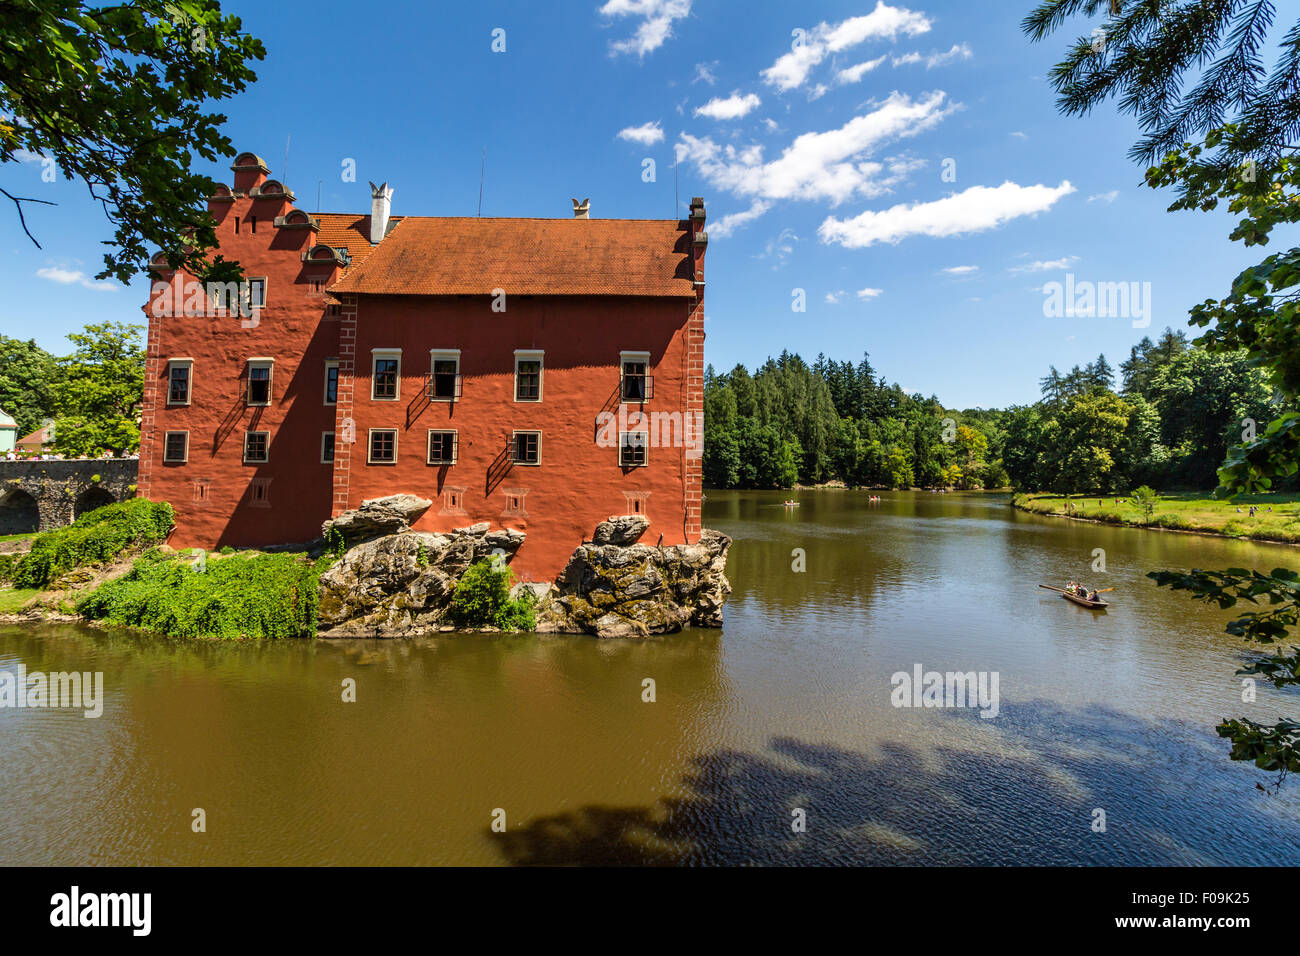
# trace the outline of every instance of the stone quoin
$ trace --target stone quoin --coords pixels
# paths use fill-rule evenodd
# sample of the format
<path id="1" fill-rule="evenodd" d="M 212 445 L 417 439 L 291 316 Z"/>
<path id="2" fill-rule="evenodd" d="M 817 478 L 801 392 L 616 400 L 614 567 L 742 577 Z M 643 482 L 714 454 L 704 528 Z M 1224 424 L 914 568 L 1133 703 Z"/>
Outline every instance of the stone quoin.
<path id="1" fill-rule="evenodd" d="M 683 220 L 571 218 L 447 218 L 393 215 L 392 201 L 401 184 L 370 184 L 371 214 L 306 213 L 258 156 L 244 152 L 232 164 L 234 178 L 209 201 L 221 245 L 212 252 L 242 264 L 245 282 L 227 289 L 205 286 L 156 257 L 150 297 L 139 494 L 172 503 L 176 513 L 175 547 L 261 546 L 311 541 L 324 522 L 385 495 L 408 494 L 433 503 L 411 526 L 414 532 L 444 533 L 478 523 L 527 534 L 511 565 L 523 580 L 553 580 L 600 522 L 614 515 L 637 514 L 649 521 L 642 542 L 668 547 L 700 541 L 703 380 L 704 203 L 696 197 Z"/>

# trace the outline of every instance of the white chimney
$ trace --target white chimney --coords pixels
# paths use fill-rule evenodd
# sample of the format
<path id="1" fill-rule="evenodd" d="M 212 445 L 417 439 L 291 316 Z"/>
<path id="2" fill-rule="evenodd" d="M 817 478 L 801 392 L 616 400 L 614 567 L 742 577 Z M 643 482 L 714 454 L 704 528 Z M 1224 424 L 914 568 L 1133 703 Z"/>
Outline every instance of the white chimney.
<path id="1" fill-rule="evenodd" d="M 372 196 L 372 208 L 370 228 L 370 240 L 372 244 L 378 244 L 384 237 L 388 228 L 393 190 L 384 183 L 378 186 L 371 182 Z"/>
<path id="2" fill-rule="evenodd" d="M 580 202 L 575 198 L 571 197 L 573 204 L 574 219 L 588 219 L 590 210 L 590 202 L 589 198 L 585 198 Z"/>

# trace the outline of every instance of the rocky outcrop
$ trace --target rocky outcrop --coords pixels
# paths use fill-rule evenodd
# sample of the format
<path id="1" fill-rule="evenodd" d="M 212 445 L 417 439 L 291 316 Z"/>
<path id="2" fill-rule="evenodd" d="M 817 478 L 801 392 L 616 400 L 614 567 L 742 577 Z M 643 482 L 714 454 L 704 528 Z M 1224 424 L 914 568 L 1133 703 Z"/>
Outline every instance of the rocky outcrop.
<path id="1" fill-rule="evenodd" d="M 432 505 L 432 501 L 408 494 L 399 494 L 376 499 L 364 500 L 359 508 L 345 512 L 322 523 L 322 534 L 328 541 L 330 530 L 338 531 L 348 546 L 379 536 L 397 534 L 408 531 L 412 523 Z"/>
<path id="2" fill-rule="evenodd" d="M 698 543 L 661 547 L 636 543 L 649 526 L 643 515 L 622 515 L 599 523 L 591 543 L 579 546 L 554 584 L 521 582 L 512 589 L 512 598 L 529 591 L 536 604 L 537 631 L 553 633 L 588 633 L 603 637 L 638 637 L 675 631 L 687 626 L 721 627 L 723 604 L 731 590 L 724 571 L 731 537 L 705 530 Z M 526 538 L 517 530 L 490 531 L 487 522 L 445 533 L 411 532 L 408 522 L 430 504 L 410 495 L 370 501 L 329 523 L 349 540 L 364 536 L 321 576 L 319 619 L 322 636 L 409 636 L 453 629 L 447 614 L 457 582 L 471 564 L 498 554 L 510 560 Z M 396 525 L 397 532 L 374 534 L 374 530 Z"/>
<path id="3" fill-rule="evenodd" d="M 644 515 L 633 514 L 612 517 L 598 524 L 594 533 L 592 543 L 596 545 L 616 545 L 621 546 L 635 544 L 649 527 L 649 521 Z"/>
<path id="4" fill-rule="evenodd" d="M 578 548 L 557 581 L 557 592 L 538 609 L 538 632 L 591 633 L 601 637 L 631 637 L 675 631 L 687 626 L 721 627 L 723 605 L 732 590 L 725 576 L 726 557 L 733 539 L 718 532 L 705 530 L 698 543 L 661 548 L 642 544 L 584 544 Z"/>
<path id="5" fill-rule="evenodd" d="M 508 529 L 490 532 L 487 522 L 446 533 L 415 532 L 407 530 L 364 541 L 345 552 L 342 558 L 321 575 L 319 622 L 324 636 L 408 636 L 436 631 L 446 626 L 445 617 L 456 583 L 470 565 L 498 553 L 510 559 L 524 541 L 524 533 Z"/>

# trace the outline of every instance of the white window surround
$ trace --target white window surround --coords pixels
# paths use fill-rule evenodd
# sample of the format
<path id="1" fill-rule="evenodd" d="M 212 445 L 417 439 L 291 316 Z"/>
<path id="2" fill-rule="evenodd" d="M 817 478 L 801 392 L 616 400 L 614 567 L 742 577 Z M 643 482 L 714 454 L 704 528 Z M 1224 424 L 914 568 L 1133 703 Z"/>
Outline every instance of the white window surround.
<path id="1" fill-rule="evenodd" d="M 646 399 L 626 399 L 625 394 L 625 380 L 626 364 L 630 362 L 644 363 L 645 369 L 645 376 L 650 376 L 650 359 L 651 353 L 647 351 L 621 351 L 619 363 L 619 399 L 621 404 L 644 403 Z"/>
<path id="2" fill-rule="evenodd" d="M 369 428 L 367 436 L 367 463 L 383 465 L 396 464 L 398 457 L 398 435 L 399 429 L 382 427 L 380 428 Z M 374 434 L 383 432 L 391 432 L 393 436 L 393 456 L 391 460 L 375 460 L 372 455 Z"/>
<path id="3" fill-rule="evenodd" d="M 371 385 L 371 401 L 400 401 L 402 366 L 402 350 L 398 348 L 372 348 L 372 368 L 370 377 Z M 397 363 L 395 389 L 395 394 L 391 397 L 376 397 L 375 392 L 375 379 L 377 368 L 377 361 L 386 359 L 396 359 Z"/>
<path id="4" fill-rule="evenodd" d="M 520 403 L 530 403 L 541 402 L 543 398 L 543 388 L 545 367 L 544 350 L 535 350 L 515 349 L 514 354 L 514 374 L 512 384 L 512 396 L 514 401 Z M 519 399 L 518 394 L 518 387 L 519 365 L 520 361 L 535 361 L 539 362 L 538 379 L 538 394 L 536 399 Z"/>
<path id="5" fill-rule="evenodd" d="M 336 392 L 335 401 L 329 401 L 329 382 L 331 369 L 336 370 L 340 368 L 340 363 L 339 359 L 327 359 L 325 362 L 323 390 L 323 404 L 327 406 L 332 406 L 337 404 L 337 386 L 338 380 L 336 374 Z"/>
<path id="6" fill-rule="evenodd" d="M 428 429 L 426 435 L 426 464 L 435 465 L 453 465 L 457 463 L 459 450 L 458 429 Z M 449 434 L 453 436 L 453 450 L 451 460 L 433 461 L 431 452 L 432 439 L 435 434 Z"/>
<path id="7" fill-rule="evenodd" d="M 163 461 L 166 463 L 188 463 L 188 454 L 189 432 L 184 430 L 169 430 L 164 433 L 163 452 Z M 185 435 L 185 453 L 183 458 L 168 458 L 168 452 L 169 438 L 174 435 Z"/>
<path id="8" fill-rule="evenodd" d="M 461 349 L 430 349 L 430 375 L 432 380 L 436 362 L 451 360 L 456 362 L 456 375 L 460 376 Z M 435 397 L 430 395 L 428 400 L 439 402 L 458 402 L 458 397 Z"/>
<path id="9" fill-rule="evenodd" d="M 543 448 L 542 445 L 542 431 L 539 429 L 520 429 L 512 431 L 511 442 L 511 464 L 523 467 L 536 467 L 541 465 Z M 516 461 L 514 458 L 517 436 L 521 434 L 529 434 L 537 436 L 537 461 L 531 462 Z"/>
<path id="10" fill-rule="evenodd" d="M 166 384 L 167 396 L 166 405 L 175 407 L 191 405 L 194 380 L 193 368 L 195 359 L 188 357 L 174 357 L 167 360 L 167 371 Z M 186 366 L 188 370 L 186 396 L 186 400 L 182 402 L 173 401 L 171 397 L 171 377 L 172 367 Z"/>
<path id="11" fill-rule="evenodd" d="M 246 406 L 264 407 L 272 405 L 274 376 L 274 357 L 254 357 L 247 360 L 247 366 L 249 373 L 248 383 L 249 387 L 246 393 Z M 251 402 L 251 392 L 252 372 L 253 368 L 264 368 L 268 369 L 267 386 L 267 400 L 263 402 Z"/>
<path id="12" fill-rule="evenodd" d="M 620 467 L 648 467 L 649 435 L 649 431 L 628 431 L 619 433 L 619 439 L 618 443 Z M 624 440 L 635 435 L 641 437 L 642 463 L 625 464 L 623 460 L 623 449 L 628 443 Z"/>
<path id="13" fill-rule="evenodd" d="M 243 450 L 243 462 L 247 464 L 264 464 L 269 463 L 270 431 L 245 431 Z M 256 434 L 265 435 L 266 439 L 265 445 L 266 451 L 266 457 L 263 459 L 248 459 L 248 451 L 249 437 Z"/>

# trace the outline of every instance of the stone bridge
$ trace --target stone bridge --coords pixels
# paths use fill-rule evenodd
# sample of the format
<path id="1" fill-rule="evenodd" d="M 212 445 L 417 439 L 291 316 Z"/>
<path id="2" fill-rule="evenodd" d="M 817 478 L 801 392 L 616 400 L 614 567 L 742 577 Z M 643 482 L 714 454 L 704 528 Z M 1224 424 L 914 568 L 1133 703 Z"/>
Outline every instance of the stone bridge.
<path id="1" fill-rule="evenodd" d="M 47 530 L 69 524 L 78 516 L 93 509 L 134 496 L 139 461 L 132 459 L 104 459 L 100 460 L 50 460 L 0 461 L 0 535 Z"/>

